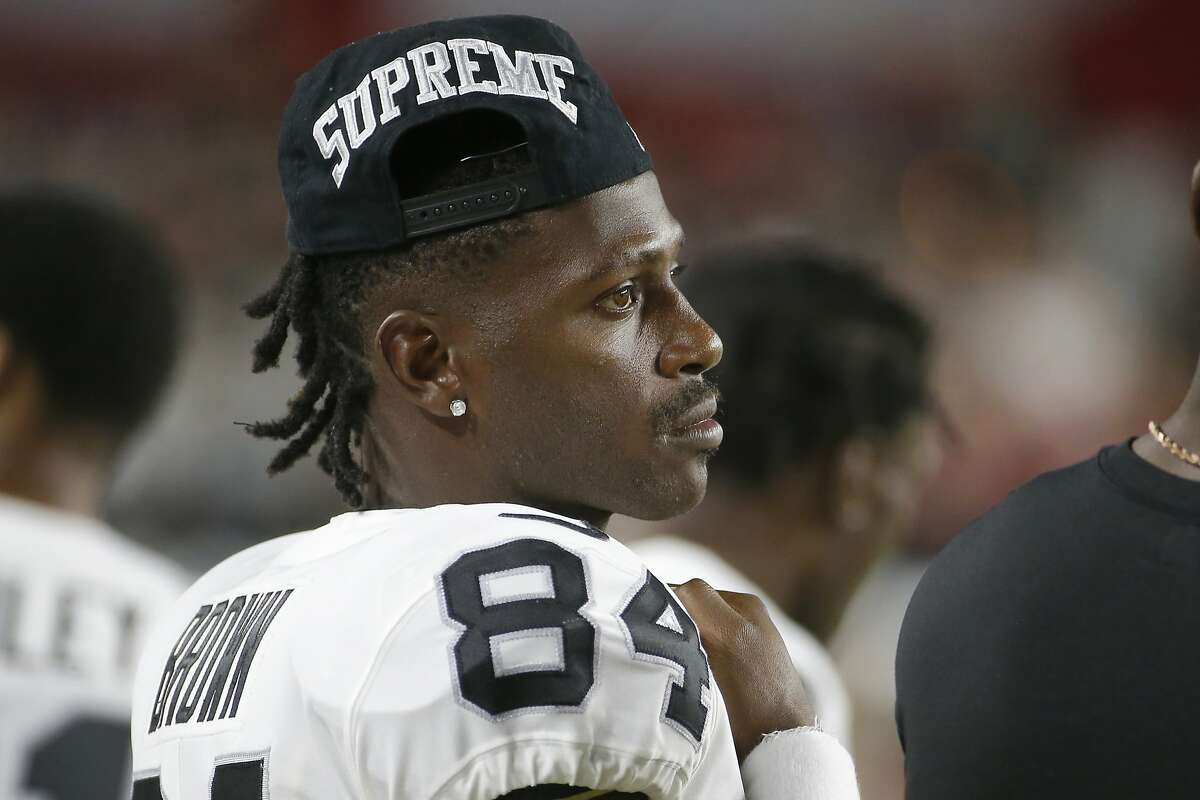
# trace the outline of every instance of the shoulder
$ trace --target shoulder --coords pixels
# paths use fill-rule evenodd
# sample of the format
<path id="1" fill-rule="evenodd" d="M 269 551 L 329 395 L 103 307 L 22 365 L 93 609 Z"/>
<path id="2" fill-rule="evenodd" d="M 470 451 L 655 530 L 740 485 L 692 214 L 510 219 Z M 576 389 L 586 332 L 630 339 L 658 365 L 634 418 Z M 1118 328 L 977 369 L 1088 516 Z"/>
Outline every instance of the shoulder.
<path id="1" fill-rule="evenodd" d="M 379 511 L 339 517 L 334 522 L 345 520 L 347 524 L 377 530 L 402 533 L 403 537 L 389 536 L 378 540 L 375 545 L 382 548 L 402 549 L 410 563 L 422 565 L 439 562 L 448 556 L 501 545 L 516 539 L 535 539 L 547 541 L 601 558 L 619 569 L 637 571 L 642 562 L 626 548 L 602 530 L 579 520 L 523 506 L 507 504 L 480 504 L 476 505 L 447 505 L 413 511 Z"/>
<path id="2" fill-rule="evenodd" d="M 486 785 L 500 792 L 538 783 L 606 787 L 674 796 L 679 794 L 727 723 L 694 624 L 666 586 L 646 570 L 638 556 L 602 532 L 574 520 L 519 507 L 483 506 L 449 514 L 437 524 L 476 523 L 476 529 L 421 551 L 428 590 L 394 618 L 394 625 L 380 644 L 351 714 L 352 738 L 393 754 L 394 762 L 376 763 L 364 749 L 355 754 L 364 784 L 383 786 L 400 780 L 413 795 L 473 796 L 472 786 Z M 738 774 L 735 758 L 729 765 L 732 776 Z"/>
<path id="3" fill-rule="evenodd" d="M 139 602 L 161 606 L 175 599 L 186 588 L 188 577 L 182 568 L 165 557 L 121 534 L 100 520 L 0 496 L 0 544 L 8 561 L 17 564 L 22 572 L 34 577 L 65 581 L 85 579 L 91 584 L 113 588 L 135 595 Z"/>
<path id="4" fill-rule="evenodd" d="M 440 591 L 445 574 L 452 564 L 519 562 L 530 546 L 512 543 L 538 541 L 589 554 L 590 570 L 611 566 L 632 573 L 638 569 L 637 558 L 603 533 L 576 521 L 517 506 L 483 505 L 373 511 L 343 514 L 318 529 L 274 538 L 229 556 L 202 575 L 178 599 L 164 627 L 174 631 L 193 616 L 198 608 L 218 606 L 226 598 L 291 588 L 290 613 L 303 615 L 310 639 L 343 627 L 348 618 L 356 621 L 360 640 L 371 631 L 383 636 L 400 622 L 412 606 Z M 521 583 L 518 576 L 500 575 L 501 584 L 506 577 Z M 450 570 L 451 579 L 464 570 Z"/>
<path id="5" fill-rule="evenodd" d="M 1059 674 L 1058 668 L 1039 659 L 1061 652 L 1062 645 L 1078 627 L 1085 608 L 1066 598 L 1094 596 L 1095 564 L 1114 493 L 1095 458 L 1038 476 L 1009 494 L 1001 503 L 965 528 L 931 561 L 909 602 L 900 631 L 896 654 L 897 723 L 906 748 L 911 753 L 948 732 L 974 725 L 976 730 L 999 730 L 1013 718 L 1009 704 L 1029 695 L 1042 678 Z M 1024 668 L 1013 668 L 1014 653 Z M 976 723 L 989 716 L 986 726 Z"/>
<path id="6" fill-rule="evenodd" d="M 1086 461 L 1041 475 L 1010 493 L 1001 503 L 963 529 L 930 563 L 911 598 L 901 630 L 897 665 L 898 675 L 903 675 L 909 663 L 925 663 L 937 652 L 951 653 L 965 637 L 983 638 L 1000 629 L 1027 633 L 1038 628 L 1013 624 L 1045 607 L 1075 574 L 1084 577 L 1093 545 L 1090 534 L 1097 525 L 1107 484 L 1095 457 Z"/>
<path id="7" fill-rule="evenodd" d="M 993 508 L 972 522 L 950 541 L 933 561 L 926 579 L 961 565 L 985 561 L 994 567 L 1008 559 L 1026 563 L 1034 552 L 1046 552 L 1049 556 L 1065 541 L 1059 534 L 1084 522 L 1096 513 L 1096 502 L 1110 489 L 1098 464 L 1098 456 L 1085 461 L 1040 475 L 1014 490 Z"/>
<path id="8" fill-rule="evenodd" d="M 1058 469 L 1040 474 L 1014 490 L 987 516 L 991 517 L 1018 516 L 1027 511 L 1045 511 L 1051 509 L 1061 509 L 1081 498 L 1094 497 L 1100 487 L 1109 488 L 1100 465 L 1102 452 L 1087 459 Z"/>
<path id="9" fill-rule="evenodd" d="M 1014 490 L 983 519 L 1000 519 L 1017 516 L 1027 511 L 1042 511 L 1052 508 L 1062 508 L 1067 501 L 1094 494 L 1103 477 L 1097 455 L 1077 463 L 1040 474 Z"/>

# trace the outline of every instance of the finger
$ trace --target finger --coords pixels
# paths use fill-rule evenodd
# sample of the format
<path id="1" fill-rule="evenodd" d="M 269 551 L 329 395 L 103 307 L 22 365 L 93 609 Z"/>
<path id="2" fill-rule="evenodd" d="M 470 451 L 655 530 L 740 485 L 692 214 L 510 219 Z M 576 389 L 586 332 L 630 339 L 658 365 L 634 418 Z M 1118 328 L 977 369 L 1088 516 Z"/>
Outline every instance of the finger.
<path id="1" fill-rule="evenodd" d="M 717 592 L 706 581 L 698 577 L 694 577 L 681 584 L 671 583 L 668 584 L 672 589 L 690 591 L 708 591 Z"/>
<path id="2" fill-rule="evenodd" d="M 760 618 L 768 615 L 765 604 L 760 597 L 754 594 L 725 591 L 719 591 L 720 596 L 727 605 L 743 616 L 749 617 Z"/>
<path id="3" fill-rule="evenodd" d="M 705 581 L 699 578 L 693 578 L 682 584 L 669 584 L 678 596 L 686 596 L 702 602 L 719 602 L 720 593 Z"/>
<path id="4" fill-rule="evenodd" d="M 672 586 L 677 597 L 691 616 L 699 618 L 709 618 L 715 614 L 728 613 L 726 605 L 719 592 L 702 579 L 694 578 L 683 584 Z"/>
<path id="5" fill-rule="evenodd" d="M 702 580 L 694 578 L 676 589 L 677 598 L 699 629 L 701 640 L 707 648 L 714 636 L 721 637 L 734 625 L 742 621 L 741 615 L 727 604 L 718 591 Z"/>

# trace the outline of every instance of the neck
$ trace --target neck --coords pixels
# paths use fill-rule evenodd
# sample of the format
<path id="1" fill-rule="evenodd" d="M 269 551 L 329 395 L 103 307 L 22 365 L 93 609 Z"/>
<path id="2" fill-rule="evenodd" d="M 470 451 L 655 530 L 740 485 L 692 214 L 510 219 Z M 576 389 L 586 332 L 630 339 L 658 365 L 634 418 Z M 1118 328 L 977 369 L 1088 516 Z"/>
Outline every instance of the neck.
<path id="1" fill-rule="evenodd" d="M 85 457 L 67 448 L 50 446 L 27 452 L 6 450 L 0 462 L 0 494 L 61 510 L 90 517 L 100 517 L 107 486 L 107 469 L 94 459 Z"/>
<path id="2" fill-rule="evenodd" d="M 1170 417 L 1160 423 L 1162 430 L 1181 447 L 1194 453 L 1200 453 L 1200 368 L 1198 368 L 1191 385 L 1180 406 Z M 1133 444 L 1135 453 L 1154 466 L 1173 475 L 1195 481 L 1200 481 L 1200 469 L 1174 456 L 1151 435 L 1147 433 L 1139 437 Z"/>
<path id="3" fill-rule="evenodd" d="M 398 452 L 439 452 L 431 447 L 408 443 L 394 452 L 387 444 L 388 440 L 369 431 L 370 435 L 364 435 L 362 455 L 370 483 L 365 489 L 364 498 L 368 508 L 425 508 L 448 504 L 510 503 L 527 506 L 555 514 L 583 521 L 601 530 L 607 530 L 612 512 L 534 495 L 484 477 L 487 473 L 474 464 L 457 466 L 439 465 L 433 457 L 416 466 L 406 463 L 398 457 Z"/>

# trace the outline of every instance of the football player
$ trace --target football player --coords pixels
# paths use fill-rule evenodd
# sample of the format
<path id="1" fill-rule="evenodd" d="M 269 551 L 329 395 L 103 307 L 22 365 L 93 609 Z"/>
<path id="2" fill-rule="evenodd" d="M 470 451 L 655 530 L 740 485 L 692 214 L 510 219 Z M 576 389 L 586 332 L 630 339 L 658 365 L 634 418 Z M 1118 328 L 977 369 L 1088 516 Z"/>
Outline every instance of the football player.
<path id="1" fill-rule="evenodd" d="M 274 287 L 247 309 L 271 324 L 255 349 L 255 371 L 276 365 L 289 330 L 296 332 L 302 386 L 283 418 L 254 426 L 251 433 L 287 441 L 269 470 L 283 470 L 321 441 L 319 460 L 354 509 L 318 530 L 269 541 L 221 563 L 188 591 L 141 660 L 133 721 L 136 800 L 423 798 L 478 800 L 614 795 L 658 798 L 857 797 L 852 763 L 837 741 L 813 727 L 785 649 L 757 601 L 692 584 L 677 595 L 604 530 L 611 513 L 666 518 L 697 504 L 704 492 L 707 460 L 721 441 L 714 388 L 703 376 L 720 358 L 722 344 L 675 287 L 682 231 L 664 204 L 647 152 L 568 33 L 541 19 L 499 16 L 446 21 L 380 34 L 337 50 L 300 79 L 285 113 L 279 153 L 292 253 Z"/>
<path id="2" fill-rule="evenodd" d="M 65 190 L 42 187 L 0 191 L 0 797 L 48 800 L 115 800 L 129 796 L 129 696 L 138 654 L 153 614 L 165 611 L 187 585 L 179 569 L 122 537 L 99 519 L 117 456 L 154 408 L 174 362 L 179 325 L 178 282 L 161 247 L 139 225 L 109 205 Z"/>

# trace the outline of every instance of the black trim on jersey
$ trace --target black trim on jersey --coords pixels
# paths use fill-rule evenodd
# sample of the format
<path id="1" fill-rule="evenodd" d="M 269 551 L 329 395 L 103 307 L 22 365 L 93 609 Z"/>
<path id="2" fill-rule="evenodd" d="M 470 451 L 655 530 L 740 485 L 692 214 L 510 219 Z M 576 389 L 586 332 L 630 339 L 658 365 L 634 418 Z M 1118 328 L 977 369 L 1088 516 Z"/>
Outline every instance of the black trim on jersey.
<path id="1" fill-rule="evenodd" d="M 267 752 L 262 758 L 248 760 L 226 761 L 215 764 L 209 787 L 209 800 L 264 800 L 267 796 Z M 134 780 L 132 791 L 132 800 L 164 800 L 161 785 L 160 771 L 154 771 Z"/>
<path id="2" fill-rule="evenodd" d="M 216 765 L 213 775 L 210 796 L 211 800 L 263 800 L 266 793 L 266 758 L 261 758 L 256 760 L 229 762 Z"/>
<path id="3" fill-rule="evenodd" d="M 590 525 L 579 525 L 556 517 L 534 514 L 513 513 L 505 512 L 498 515 L 503 518 L 546 522 L 575 531 L 600 540 L 609 540 L 609 535 L 600 529 Z"/>
<path id="4" fill-rule="evenodd" d="M 162 800 L 161 781 L 158 773 L 134 780 L 132 791 L 132 800 Z"/>
<path id="5" fill-rule="evenodd" d="M 515 790 L 503 796 L 497 800 L 567 800 L 572 797 L 595 790 L 582 787 L 555 784 L 553 785 L 541 785 Z M 595 800 L 648 800 L 648 796 L 642 793 L 630 793 L 614 791 L 595 796 Z"/>

